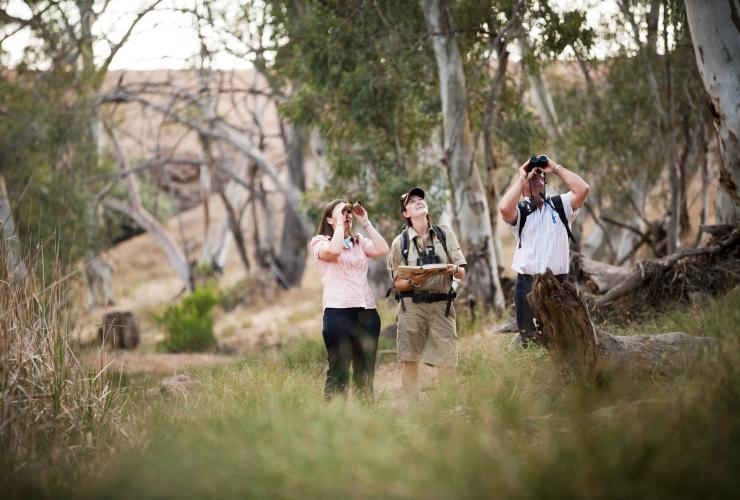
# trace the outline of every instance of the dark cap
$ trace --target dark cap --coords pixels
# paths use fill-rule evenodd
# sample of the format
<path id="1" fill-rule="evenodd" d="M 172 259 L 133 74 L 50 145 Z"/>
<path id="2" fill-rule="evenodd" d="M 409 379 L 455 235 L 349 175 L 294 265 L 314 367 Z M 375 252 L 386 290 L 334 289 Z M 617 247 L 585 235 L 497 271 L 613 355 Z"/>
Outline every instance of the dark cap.
<path id="1" fill-rule="evenodd" d="M 409 198 L 413 195 L 416 195 L 423 199 L 425 198 L 425 194 L 424 190 L 418 187 L 414 187 L 408 192 L 403 194 L 400 199 L 400 203 L 401 211 L 403 212 L 407 203 Z"/>

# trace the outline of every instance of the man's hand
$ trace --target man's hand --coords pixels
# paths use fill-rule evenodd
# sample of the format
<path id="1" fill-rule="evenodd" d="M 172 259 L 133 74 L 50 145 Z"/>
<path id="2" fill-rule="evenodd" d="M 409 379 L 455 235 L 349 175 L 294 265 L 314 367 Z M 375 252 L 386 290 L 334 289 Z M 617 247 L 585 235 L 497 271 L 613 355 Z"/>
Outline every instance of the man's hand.
<path id="1" fill-rule="evenodd" d="M 548 174 L 555 173 L 555 167 L 558 165 L 552 158 L 548 157 L 548 161 L 546 167 L 545 167 L 541 169 L 542 171 Z"/>
<path id="2" fill-rule="evenodd" d="M 571 206 L 573 210 L 577 210 L 582 206 L 590 191 L 590 186 L 579 176 L 551 159 L 548 159 L 547 172 L 553 172 L 562 179 L 573 193 L 573 197 L 571 200 Z"/>
<path id="3" fill-rule="evenodd" d="M 529 160 L 528 160 L 518 168 L 519 175 L 517 180 L 523 183 L 525 183 L 532 179 L 533 176 L 536 175 L 534 168 L 530 172 L 526 172 L 526 170 L 529 165 Z"/>

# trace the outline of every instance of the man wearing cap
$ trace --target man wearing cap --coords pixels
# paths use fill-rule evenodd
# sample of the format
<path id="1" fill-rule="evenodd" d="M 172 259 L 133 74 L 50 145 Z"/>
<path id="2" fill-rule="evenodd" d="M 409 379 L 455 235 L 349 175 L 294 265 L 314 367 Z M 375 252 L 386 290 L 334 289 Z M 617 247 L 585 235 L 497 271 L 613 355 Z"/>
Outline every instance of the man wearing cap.
<path id="1" fill-rule="evenodd" d="M 417 399 L 419 394 L 419 361 L 439 368 L 440 379 L 445 382 L 454 381 L 458 359 L 458 354 L 455 310 L 452 303 L 458 285 L 464 277 L 466 262 L 454 233 L 449 227 L 433 225 L 430 220 L 424 191 L 417 186 L 401 196 L 400 207 L 407 226 L 393 241 L 388 259 L 388 267 L 393 279 L 399 306 L 397 320 L 397 347 L 398 359 L 402 364 L 402 387 L 410 399 Z M 398 268 L 402 265 L 419 265 L 424 264 L 446 264 L 447 268 L 414 275 L 410 278 L 399 277 Z"/>

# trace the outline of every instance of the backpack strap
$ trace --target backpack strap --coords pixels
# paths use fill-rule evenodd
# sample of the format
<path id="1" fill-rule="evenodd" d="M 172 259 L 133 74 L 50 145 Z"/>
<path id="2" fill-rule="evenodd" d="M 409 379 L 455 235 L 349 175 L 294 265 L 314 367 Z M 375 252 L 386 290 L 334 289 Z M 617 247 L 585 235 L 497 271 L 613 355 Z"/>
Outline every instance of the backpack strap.
<path id="1" fill-rule="evenodd" d="M 440 226 L 436 224 L 432 226 L 434 232 L 442 246 L 448 259 L 448 262 L 453 262 L 448 251 L 446 241 L 446 235 L 444 231 Z"/>
<path id="2" fill-rule="evenodd" d="M 552 205 L 557 213 L 558 213 L 559 217 L 565 226 L 569 239 L 575 244 L 577 243 L 572 233 L 564 211 L 563 201 L 562 203 L 561 195 L 557 195 L 550 198 Z"/>
<path id="3" fill-rule="evenodd" d="M 408 261 L 409 245 L 410 244 L 409 237 L 408 229 L 404 229 L 401 234 L 402 238 L 401 239 L 401 255 L 405 265 L 408 265 Z"/>
<path id="4" fill-rule="evenodd" d="M 405 265 L 408 265 L 408 258 L 410 242 L 409 238 L 408 227 L 402 231 L 401 236 L 401 256 Z M 395 296 L 396 300 L 400 302 L 402 310 L 405 311 L 406 309 L 403 296 L 396 290 Z M 387 290 L 386 297 L 390 296 L 391 292 L 396 289 L 394 284 Z M 391 279 L 393 279 L 392 272 L 391 274 Z"/>
<path id="5" fill-rule="evenodd" d="M 537 207 L 532 207 L 533 203 L 529 200 L 524 200 L 519 202 L 517 206 L 519 213 L 518 248 L 521 248 L 522 232 L 524 226 L 526 222 L 528 215 Z"/>
<path id="6" fill-rule="evenodd" d="M 447 256 L 449 263 L 453 263 L 447 247 L 446 239 L 446 235 L 444 231 L 441 227 L 437 225 L 433 225 L 433 229 Z M 457 294 L 452 284 L 448 294 L 447 304 L 445 311 L 445 317 L 449 316 L 452 304 L 455 299 Z M 454 282 L 454 276 L 453 278 L 453 284 Z"/>

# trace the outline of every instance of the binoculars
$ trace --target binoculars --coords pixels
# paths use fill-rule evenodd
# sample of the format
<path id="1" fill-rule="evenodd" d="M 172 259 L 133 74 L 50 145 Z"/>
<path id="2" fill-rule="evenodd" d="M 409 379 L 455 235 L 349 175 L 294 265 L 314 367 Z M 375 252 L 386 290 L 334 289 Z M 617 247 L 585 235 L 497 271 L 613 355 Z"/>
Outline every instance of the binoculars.
<path id="1" fill-rule="evenodd" d="M 357 209 L 362 207 L 362 203 L 358 201 L 359 202 L 347 202 L 343 208 L 341 213 L 345 214 L 356 211 Z"/>
<path id="2" fill-rule="evenodd" d="M 531 157 L 529 163 L 525 169 L 526 174 L 530 172 L 535 168 L 542 169 L 546 168 L 548 164 L 549 158 L 545 155 L 538 156 L 540 157 L 534 156 Z"/>

